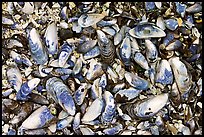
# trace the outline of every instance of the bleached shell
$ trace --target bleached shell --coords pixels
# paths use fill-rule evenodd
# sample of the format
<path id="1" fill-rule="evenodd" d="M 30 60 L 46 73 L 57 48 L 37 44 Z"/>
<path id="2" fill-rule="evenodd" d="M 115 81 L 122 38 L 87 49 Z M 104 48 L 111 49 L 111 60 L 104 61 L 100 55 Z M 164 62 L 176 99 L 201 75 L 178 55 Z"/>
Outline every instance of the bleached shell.
<path id="1" fill-rule="evenodd" d="M 57 60 L 53 60 L 49 61 L 49 65 L 47 66 L 55 67 L 56 68 L 60 67 L 59 64 L 59 59 L 55 59 Z M 65 63 L 63 67 L 64 68 L 66 68 L 70 67 L 68 63 Z"/>
<path id="2" fill-rule="evenodd" d="M 40 79 L 38 78 L 34 78 L 28 81 L 28 85 L 30 89 L 34 89 L 40 82 Z"/>
<path id="3" fill-rule="evenodd" d="M 155 82 L 158 82 L 164 85 L 171 84 L 173 83 L 173 73 L 170 66 L 169 62 L 166 60 L 164 59 L 160 61 L 160 64 L 159 64 L 157 69 Z"/>
<path id="4" fill-rule="evenodd" d="M 72 30 L 76 32 L 76 33 L 80 33 L 82 31 L 82 27 L 79 25 L 77 21 L 76 21 L 72 23 Z"/>
<path id="5" fill-rule="evenodd" d="M 160 15 L 157 19 L 156 25 L 163 30 L 165 30 L 166 29 L 164 21 L 162 17 Z"/>
<path id="6" fill-rule="evenodd" d="M 110 76 L 112 79 L 118 79 L 118 76 L 116 72 L 109 66 L 107 68 L 107 72 Z"/>
<path id="7" fill-rule="evenodd" d="M 82 59 L 80 58 L 78 58 L 72 71 L 73 74 L 75 75 L 79 73 L 81 71 L 82 67 Z"/>
<path id="8" fill-rule="evenodd" d="M 7 9 L 10 15 L 13 15 L 14 13 L 14 7 L 13 2 L 8 2 L 8 4 Z"/>
<path id="9" fill-rule="evenodd" d="M 80 127 L 80 131 L 81 131 L 83 135 L 95 135 L 95 134 L 90 128 L 86 127 Z"/>
<path id="10" fill-rule="evenodd" d="M 80 123 L 80 119 L 81 113 L 79 112 L 77 113 L 76 114 L 73 121 L 73 129 L 75 130 L 79 128 Z"/>
<path id="11" fill-rule="evenodd" d="M 136 116 L 143 118 L 148 117 L 150 117 L 154 115 L 165 106 L 168 100 L 168 93 L 163 93 L 165 94 L 161 94 L 151 98 L 145 100 L 137 104 L 135 108 L 134 107 L 134 112 Z"/>
<path id="12" fill-rule="evenodd" d="M 188 71 L 184 63 L 180 61 L 179 57 L 173 57 L 168 60 L 170 65 L 171 65 L 174 75 L 175 79 L 176 82 L 180 92 L 183 93 L 187 92 L 191 87 L 192 83 L 191 77 L 189 76 Z"/>
<path id="13" fill-rule="evenodd" d="M 161 9 L 162 5 L 162 2 L 154 2 L 156 7 L 159 9 Z"/>
<path id="14" fill-rule="evenodd" d="M 134 37 L 130 37 L 130 42 L 132 53 L 132 55 L 135 51 L 140 52 L 139 46 L 138 43 Z"/>
<path id="15" fill-rule="evenodd" d="M 44 38 L 45 36 L 45 42 L 47 46 L 48 52 L 53 55 L 58 52 L 58 38 L 57 33 L 58 35 L 57 31 L 57 27 L 55 23 L 53 23 L 49 25 L 46 30 L 45 34 Z"/>
<path id="16" fill-rule="evenodd" d="M 162 29 L 151 23 L 145 22 L 144 23 L 140 23 L 134 28 L 129 31 L 129 34 L 133 37 L 140 39 L 151 38 L 156 38 L 165 37 L 166 35 L 166 34 Z"/>
<path id="17" fill-rule="evenodd" d="M 51 121 L 54 117 L 51 113 L 49 109 L 48 110 L 47 106 L 43 106 L 41 107 L 36 110 L 22 123 L 21 127 L 25 129 L 33 129 L 42 128 L 47 122 Z"/>
<path id="18" fill-rule="evenodd" d="M 21 60 L 21 58 L 19 54 L 12 50 L 10 53 L 10 55 L 14 60 L 19 61 Z"/>
<path id="19" fill-rule="evenodd" d="M 69 114 L 65 111 L 63 110 L 59 113 L 58 118 L 59 119 L 63 119 L 67 117 Z"/>
<path id="20" fill-rule="evenodd" d="M 23 8 L 22 9 L 23 12 L 27 14 L 32 14 L 34 11 L 34 2 L 25 2 L 25 4 Z"/>
<path id="21" fill-rule="evenodd" d="M 82 27 L 88 27 L 93 25 L 97 23 L 105 17 L 105 15 L 103 14 L 83 14 L 83 16 L 82 14 L 78 20 L 78 24 Z"/>
<path id="22" fill-rule="evenodd" d="M 119 32 L 120 33 L 116 33 L 114 36 L 114 45 L 118 45 L 122 40 L 123 37 L 121 33 Z"/>
<path id="23" fill-rule="evenodd" d="M 91 121 L 97 118 L 101 113 L 104 106 L 104 103 L 102 99 L 100 98 L 96 98 L 98 99 L 95 99 L 85 113 L 82 119 L 81 118 L 82 122 L 85 121 Z"/>

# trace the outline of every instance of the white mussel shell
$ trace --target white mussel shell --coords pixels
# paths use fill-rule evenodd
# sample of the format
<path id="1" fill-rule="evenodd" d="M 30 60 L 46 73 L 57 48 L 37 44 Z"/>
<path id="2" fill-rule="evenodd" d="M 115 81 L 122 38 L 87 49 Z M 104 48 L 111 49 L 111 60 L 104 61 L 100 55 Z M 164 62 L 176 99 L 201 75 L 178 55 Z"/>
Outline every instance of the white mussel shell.
<path id="1" fill-rule="evenodd" d="M 56 53 L 57 53 L 58 49 L 58 40 L 57 31 L 57 27 L 55 23 L 50 24 L 47 28 L 47 29 L 45 33 L 45 41 L 47 42 L 45 42 L 47 46 L 48 52 L 53 55 Z"/>
<path id="2" fill-rule="evenodd" d="M 171 66 L 174 74 L 175 80 L 179 89 L 180 92 L 183 93 L 188 92 L 191 87 L 192 83 L 192 81 L 190 75 L 189 76 L 188 71 L 184 63 L 180 61 L 179 57 L 173 57 L 169 59 L 169 63 Z"/>
<path id="3" fill-rule="evenodd" d="M 160 110 L 165 106 L 168 100 L 168 93 L 163 93 L 165 94 L 161 94 L 151 98 L 145 100 L 141 102 L 136 105 L 135 106 L 134 110 L 134 114 L 139 117 L 144 118 L 153 116 Z"/>
<path id="4" fill-rule="evenodd" d="M 81 118 L 82 122 L 85 121 L 91 121 L 95 119 L 101 114 L 103 106 L 104 106 L 103 101 L 101 98 L 96 98 L 98 99 L 95 99 L 85 113 L 82 119 Z"/>
<path id="5" fill-rule="evenodd" d="M 51 121 L 54 117 L 51 113 L 49 109 L 48 110 L 47 106 L 43 106 L 41 107 L 36 110 L 22 123 L 21 127 L 24 129 L 33 129 L 42 128 L 47 122 Z"/>

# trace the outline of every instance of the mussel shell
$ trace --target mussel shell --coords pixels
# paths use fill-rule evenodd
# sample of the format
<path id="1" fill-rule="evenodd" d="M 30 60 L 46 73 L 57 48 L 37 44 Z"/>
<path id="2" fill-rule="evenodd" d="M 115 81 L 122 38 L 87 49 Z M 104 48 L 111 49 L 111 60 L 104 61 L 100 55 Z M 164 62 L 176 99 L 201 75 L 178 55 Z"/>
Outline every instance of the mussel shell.
<path id="1" fill-rule="evenodd" d="M 130 101 L 138 96 L 142 91 L 143 90 L 138 90 L 134 88 L 131 87 L 127 89 L 119 90 L 115 95 L 115 100 L 118 102 L 125 102 Z"/>
<path id="2" fill-rule="evenodd" d="M 97 41 L 98 40 L 91 40 L 87 41 L 82 44 L 81 44 L 77 47 L 77 51 L 80 53 L 86 53 L 92 49 L 94 49 L 92 48 L 96 45 Z"/>
<path id="3" fill-rule="evenodd" d="M 179 90 L 182 94 L 189 91 L 190 87 L 191 89 L 192 82 L 191 78 L 185 64 L 184 63 L 180 61 L 179 57 L 173 57 L 169 59 L 169 63 L 171 66 L 174 74 L 175 80 L 179 89 Z"/>
<path id="4" fill-rule="evenodd" d="M 164 21 L 166 25 L 167 28 L 172 31 L 176 30 L 178 26 L 178 21 L 176 19 L 172 18 L 173 19 L 168 19 Z"/>
<path id="5" fill-rule="evenodd" d="M 87 91 L 87 86 L 86 85 L 82 85 L 75 91 L 74 96 L 74 98 L 77 105 L 81 105 L 83 102 L 85 97 L 88 90 Z"/>
<path id="6" fill-rule="evenodd" d="M 195 4 L 191 6 L 186 9 L 186 12 L 191 13 L 197 13 L 201 11 L 202 11 L 202 7 L 199 3 L 195 3 Z"/>
<path id="7" fill-rule="evenodd" d="M 164 94 L 157 95 L 154 97 L 146 99 L 140 102 L 141 101 L 134 103 L 136 104 L 131 104 L 130 106 L 126 107 L 128 113 L 131 117 L 136 118 L 134 117 L 144 118 L 148 118 L 153 116 L 160 110 L 165 106 L 168 100 L 168 93 L 164 93 Z"/>
<path id="8" fill-rule="evenodd" d="M 156 47 L 150 40 L 146 39 L 145 41 L 146 51 L 146 57 L 149 62 L 153 62 L 157 61 L 158 55 L 158 51 Z"/>
<path id="9" fill-rule="evenodd" d="M 45 33 L 45 37 L 44 35 L 45 39 L 45 44 L 46 42 L 48 52 L 53 55 L 58 52 L 58 40 L 57 31 L 57 27 L 55 23 L 50 24 L 47 28 L 47 29 Z"/>
<path id="10" fill-rule="evenodd" d="M 93 25 L 97 23 L 105 17 L 105 15 L 103 14 L 82 14 L 78 20 L 78 24 L 82 27 L 88 27 Z"/>
<path id="11" fill-rule="evenodd" d="M 166 35 L 166 34 L 162 29 L 151 23 L 144 22 L 146 23 L 140 23 L 134 28 L 129 31 L 129 34 L 133 37 L 140 39 L 151 38 L 156 38 L 165 37 Z"/>
<path id="12" fill-rule="evenodd" d="M 92 60 L 90 64 L 90 67 L 86 75 L 86 79 L 90 80 L 90 81 L 94 80 L 102 75 L 103 75 L 104 71 L 103 73 L 102 64 L 98 62 L 97 62 L 94 60 Z"/>
<path id="13" fill-rule="evenodd" d="M 13 86 L 13 88 L 17 91 L 19 91 L 21 87 L 22 83 L 22 76 L 20 71 L 16 66 L 12 66 L 7 68 L 7 72 L 5 73 L 7 73 L 8 81 L 11 86 Z"/>
<path id="14" fill-rule="evenodd" d="M 101 119 L 103 123 L 107 123 L 112 121 L 114 116 L 115 116 L 116 112 L 115 114 L 116 106 L 115 101 L 113 96 L 109 91 L 105 91 L 104 93 L 105 105 L 106 103 L 105 109 L 101 116 Z"/>
<path id="15" fill-rule="evenodd" d="M 85 113 L 81 120 L 83 121 L 81 122 L 86 121 L 91 121 L 97 118 L 101 113 L 104 106 L 104 103 L 102 99 L 100 98 L 96 98 L 98 99 L 95 99 Z"/>
<path id="16" fill-rule="evenodd" d="M 119 53 L 120 57 L 125 65 L 127 66 L 131 65 L 130 64 L 131 51 L 130 38 L 128 37 L 126 37 L 123 41 L 119 49 Z"/>
<path id="17" fill-rule="evenodd" d="M 125 73 L 125 78 L 131 86 L 132 86 L 139 90 L 147 90 L 149 87 L 149 82 L 146 80 L 132 73 L 128 72 Z"/>
<path id="18" fill-rule="evenodd" d="M 58 102 L 60 106 L 71 115 L 74 115 L 76 110 L 75 104 L 73 98 L 72 98 L 70 89 L 63 83 L 61 79 L 54 77 L 50 78 L 49 78 L 46 83 L 46 90 L 47 90 L 49 94 L 51 94 L 52 97 L 57 104 Z"/>
<path id="19" fill-rule="evenodd" d="M 102 131 L 107 135 L 114 135 L 118 133 L 123 129 L 123 125 L 122 124 L 118 124 L 118 125 L 105 129 Z"/>
<path id="20" fill-rule="evenodd" d="M 29 47 L 31 54 L 32 57 L 34 61 L 38 64 L 45 64 L 47 62 L 48 58 L 47 52 L 46 51 L 41 41 L 39 34 L 35 28 L 34 28 L 30 31 L 29 35 L 28 40 L 29 38 Z"/>
<path id="21" fill-rule="evenodd" d="M 168 61 L 163 59 L 164 60 L 161 60 L 159 64 L 157 69 L 155 82 L 156 82 L 160 83 L 164 85 L 171 84 L 173 83 L 173 73 L 171 69 L 170 65 Z"/>
<path id="22" fill-rule="evenodd" d="M 59 67 L 63 67 L 66 63 L 66 62 L 70 56 L 73 50 L 71 46 L 66 42 L 64 42 L 61 48 L 59 55 Z"/>
<path id="23" fill-rule="evenodd" d="M 138 64 L 143 68 L 147 70 L 149 69 L 149 67 L 148 63 L 146 59 L 142 54 L 143 53 L 137 52 L 136 52 L 134 56 L 134 61 Z"/>
<path id="24" fill-rule="evenodd" d="M 99 46 L 95 46 L 95 47 L 83 55 L 85 60 L 91 59 L 96 57 L 100 55 L 100 51 Z"/>
<path id="25" fill-rule="evenodd" d="M 46 124 L 52 121 L 54 117 L 51 113 L 49 109 L 48 110 L 47 106 L 43 106 L 41 107 L 36 110 L 22 123 L 21 127 L 24 129 L 35 129 L 44 127 Z"/>
<path id="26" fill-rule="evenodd" d="M 101 30 L 97 30 L 98 42 L 100 52 L 103 63 L 109 64 L 113 63 L 113 62 L 115 58 L 115 46 L 113 44 Z"/>

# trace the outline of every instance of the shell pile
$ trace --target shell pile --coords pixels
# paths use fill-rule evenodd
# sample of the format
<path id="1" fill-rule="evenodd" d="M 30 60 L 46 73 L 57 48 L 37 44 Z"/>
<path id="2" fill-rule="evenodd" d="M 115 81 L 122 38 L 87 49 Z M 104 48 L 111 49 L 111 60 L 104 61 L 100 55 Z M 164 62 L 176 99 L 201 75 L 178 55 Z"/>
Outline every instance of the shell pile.
<path id="1" fill-rule="evenodd" d="M 2 134 L 7 135 L 202 135 L 202 130 L 202 30 L 202 2 L 2 2 L 2 127 Z"/>

